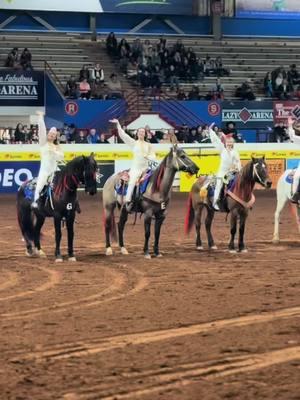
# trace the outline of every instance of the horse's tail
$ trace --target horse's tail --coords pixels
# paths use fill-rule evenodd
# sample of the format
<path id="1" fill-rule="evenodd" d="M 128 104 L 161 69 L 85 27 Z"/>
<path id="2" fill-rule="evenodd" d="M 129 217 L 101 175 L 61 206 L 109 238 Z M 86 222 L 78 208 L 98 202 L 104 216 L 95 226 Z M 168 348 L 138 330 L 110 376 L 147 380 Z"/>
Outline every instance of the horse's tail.
<path id="1" fill-rule="evenodd" d="M 192 228 L 194 223 L 195 213 L 192 201 L 192 192 L 190 192 L 189 195 L 187 205 L 187 210 L 185 218 L 185 225 L 184 227 L 185 233 L 187 236 L 190 232 Z"/>
<path id="2" fill-rule="evenodd" d="M 33 215 L 31 209 L 30 203 L 24 198 L 22 188 L 18 191 L 17 200 L 17 213 L 18 223 L 23 236 L 25 240 L 33 241 L 34 237 L 34 228 Z"/>
<path id="3" fill-rule="evenodd" d="M 103 215 L 103 225 L 105 230 L 106 228 L 106 224 L 109 224 L 109 232 L 111 237 L 113 241 L 117 241 L 117 233 L 116 224 L 115 220 L 114 207 L 110 210 L 110 217 L 107 216 L 107 212 L 104 208 Z"/>

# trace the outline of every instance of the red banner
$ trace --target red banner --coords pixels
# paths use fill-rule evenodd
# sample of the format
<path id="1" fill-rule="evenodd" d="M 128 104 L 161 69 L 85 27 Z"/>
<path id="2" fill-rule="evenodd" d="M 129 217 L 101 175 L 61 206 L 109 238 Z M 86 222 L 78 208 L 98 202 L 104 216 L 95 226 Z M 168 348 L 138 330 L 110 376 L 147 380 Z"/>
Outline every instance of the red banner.
<path id="1" fill-rule="evenodd" d="M 273 104 L 273 119 L 275 124 L 282 122 L 286 123 L 288 118 L 288 117 L 292 117 L 293 120 L 300 120 L 300 101 L 290 101 L 286 100 L 288 101 L 275 101 Z"/>

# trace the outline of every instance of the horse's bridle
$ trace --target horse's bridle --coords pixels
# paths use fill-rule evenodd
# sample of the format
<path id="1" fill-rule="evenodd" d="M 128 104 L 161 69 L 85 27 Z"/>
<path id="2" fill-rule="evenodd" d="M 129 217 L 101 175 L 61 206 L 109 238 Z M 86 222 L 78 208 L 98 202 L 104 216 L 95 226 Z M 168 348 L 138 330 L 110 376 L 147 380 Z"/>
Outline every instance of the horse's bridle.
<path id="1" fill-rule="evenodd" d="M 259 163 L 254 163 L 253 166 L 253 177 L 255 180 L 255 176 L 257 178 L 260 183 L 264 186 L 265 186 L 265 183 L 261 178 L 257 171 L 257 167 Z"/>
<path id="2" fill-rule="evenodd" d="M 175 158 L 174 163 L 175 161 L 175 165 L 178 171 L 180 170 L 179 159 L 180 161 L 185 168 L 188 169 L 188 165 L 185 163 L 184 162 L 180 157 L 179 158 L 174 150 L 173 153 L 173 157 Z"/>

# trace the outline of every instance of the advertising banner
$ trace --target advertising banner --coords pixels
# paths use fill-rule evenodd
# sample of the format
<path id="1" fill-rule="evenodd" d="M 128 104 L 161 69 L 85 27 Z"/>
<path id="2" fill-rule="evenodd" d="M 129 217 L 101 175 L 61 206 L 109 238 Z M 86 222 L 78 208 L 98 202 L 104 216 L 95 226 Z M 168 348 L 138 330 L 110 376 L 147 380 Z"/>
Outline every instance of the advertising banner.
<path id="1" fill-rule="evenodd" d="M 236 16 L 240 17 L 253 18 L 264 18 L 279 19 L 300 18 L 299 0 L 236 0 Z"/>
<path id="2" fill-rule="evenodd" d="M 282 122 L 286 123 L 288 118 L 290 117 L 294 120 L 299 120 L 300 118 L 300 101 L 290 101 L 286 100 L 288 101 L 274 101 L 273 105 L 273 109 L 274 123 L 276 124 L 280 122 Z"/>
<path id="3" fill-rule="evenodd" d="M 0 106 L 15 106 L 13 107 L 22 106 L 44 106 L 44 73 L 40 71 L 19 71 L 4 69 L 0 71 Z"/>
<path id="4" fill-rule="evenodd" d="M 253 129 L 265 128 L 273 125 L 273 101 L 222 101 L 222 125 L 225 126 L 227 122 L 233 122 L 236 124 L 236 128 L 241 129 L 248 129 L 255 128 Z"/>
<path id="5" fill-rule="evenodd" d="M 67 0 L 63 1 L 59 0 L 1 0 L 1 8 L 12 10 L 25 10 L 48 11 L 90 12 L 97 13 L 103 12 L 126 13 L 157 14 L 164 14 L 191 15 L 193 8 L 193 0 L 109 0 L 87 0 L 83 1 L 79 0 Z"/>
<path id="6" fill-rule="evenodd" d="M 286 168 L 286 163 L 285 159 L 266 159 L 267 163 L 269 175 L 272 182 L 272 189 L 274 189 L 277 187 L 277 183 L 280 177 L 284 172 Z M 260 184 L 256 184 L 254 189 L 265 189 Z M 241 160 L 243 166 L 249 162 L 250 156 L 249 158 L 245 160 Z"/>
<path id="7" fill-rule="evenodd" d="M 0 193 L 12 193 L 16 192 L 21 184 L 26 181 L 31 179 L 37 175 L 39 170 L 40 162 L 0 162 Z"/>

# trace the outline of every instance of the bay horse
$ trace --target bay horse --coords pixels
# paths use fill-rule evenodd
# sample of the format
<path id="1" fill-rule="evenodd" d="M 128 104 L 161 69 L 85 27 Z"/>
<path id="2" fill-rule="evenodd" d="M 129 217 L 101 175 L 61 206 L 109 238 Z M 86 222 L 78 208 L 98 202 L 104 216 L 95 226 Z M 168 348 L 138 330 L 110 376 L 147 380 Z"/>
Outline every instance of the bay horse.
<path id="1" fill-rule="evenodd" d="M 244 241 L 244 235 L 246 222 L 249 210 L 252 206 L 255 200 L 253 193 L 255 182 L 266 188 L 270 188 L 272 184 L 268 174 L 267 164 L 264 157 L 260 158 L 253 157 L 241 170 L 236 176 L 234 186 L 232 190 L 227 192 L 225 199 L 226 203 L 222 210 L 230 214 L 230 232 L 231 236 L 228 248 L 230 252 L 235 252 L 235 237 L 237 229 L 238 218 L 239 220 L 239 229 L 238 250 L 241 252 L 247 252 Z M 208 194 L 212 179 L 202 176 L 193 184 L 188 201 L 188 208 L 185 220 L 185 233 L 189 233 L 194 223 L 196 230 L 196 246 L 197 250 L 203 250 L 201 238 L 201 221 L 202 213 L 205 207 L 207 212 L 205 221 L 205 225 L 209 249 L 216 249 L 213 237 L 211 232 L 211 228 L 214 217 L 215 211 L 212 205 L 212 195 Z"/>
<path id="2" fill-rule="evenodd" d="M 183 171 L 192 174 L 196 174 L 199 169 L 195 163 L 190 159 L 184 150 L 180 148 L 175 143 L 170 150 L 170 151 L 154 171 L 149 180 L 147 187 L 145 191 L 138 201 L 138 211 L 144 214 L 144 227 L 145 237 L 143 250 L 145 258 L 150 259 L 149 246 L 151 223 L 153 216 L 155 220 L 155 229 L 154 256 L 160 257 L 159 242 L 161 227 L 166 216 L 166 211 L 168 207 L 171 193 L 172 185 L 177 171 Z M 106 255 L 112 255 L 113 253 L 111 246 L 110 239 L 111 234 L 116 235 L 114 211 L 117 205 L 121 210 L 118 225 L 118 240 L 122 255 L 129 254 L 124 244 L 124 230 L 126 222 L 128 218 L 128 212 L 123 204 L 123 196 L 117 195 L 116 188 L 120 181 L 120 174 L 117 173 L 111 176 L 105 183 L 103 189 L 103 201 L 106 244 Z"/>
<path id="3" fill-rule="evenodd" d="M 76 209 L 78 207 L 77 190 L 80 184 L 85 184 L 85 191 L 91 195 L 97 194 L 97 164 L 94 158 L 93 153 L 89 156 L 80 156 L 75 158 L 62 167 L 61 171 L 55 173 L 52 186 L 45 189 L 48 193 L 44 193 L 39 200 L 37 209 L 32 209 L 33 195 L 35 187 L 35 180 L 31 180 L 26 182 L 21 185 L 17 194 L 17 212 L 19 225 L 26 244 L 26 256 L 46 256 L 41 248 L 40 237 L 41 230 L 47 216 L 54 219 L 56 249 L 55 250 L 55 262 L 62 262 L 63 260 L 60 249 L 62 220 L 65 219 L 66 223 L 68 242 L 68 261 L 76 261 L 73 250 L 74 228 Z"/>
<path id="4" fill-rule="evenodd" d="M 292 177 L 291 177 L 293 170 L 287 169 L 281 176 L 278 181 L 276 191 L 277 199 L 277 203 L 276 210 L 274 216 L 274 227 L 273 240 L 272 238 L 273 243 L 278 243 L 280 239 L 279 238 L 279 229 L 280 215 L 286 203 L 290 202 L 291 207 L 295 215 L 299 233 L 300 233 L 300 204 L 295 204 L 291 202 L 292 194 Z"/>

